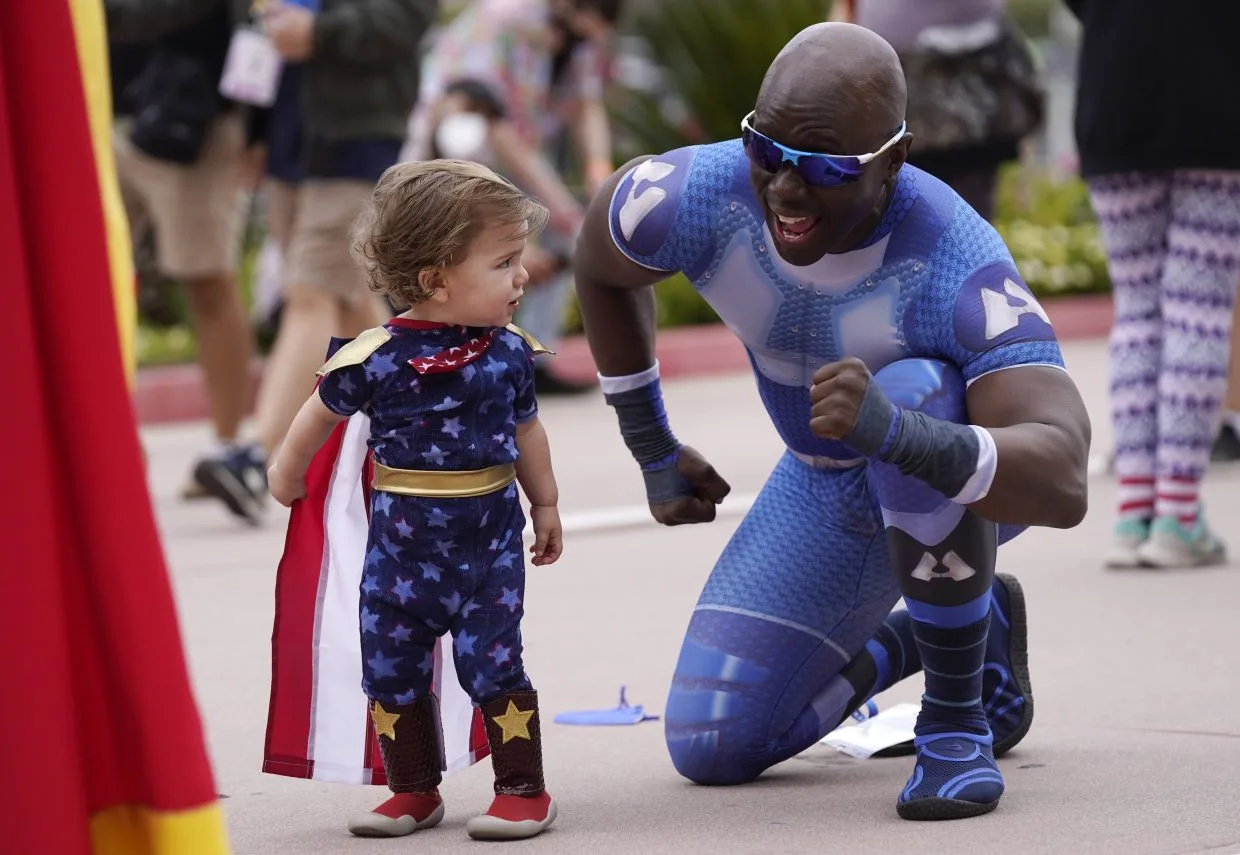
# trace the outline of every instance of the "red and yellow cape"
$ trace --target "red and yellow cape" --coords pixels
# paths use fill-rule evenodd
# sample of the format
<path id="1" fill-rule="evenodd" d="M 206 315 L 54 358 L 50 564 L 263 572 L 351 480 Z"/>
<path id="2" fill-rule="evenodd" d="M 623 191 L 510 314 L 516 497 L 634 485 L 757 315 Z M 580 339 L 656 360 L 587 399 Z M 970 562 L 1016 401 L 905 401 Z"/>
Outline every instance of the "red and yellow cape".
<path id="1" fill-rule="evenodd" d="M 98 0 L 3 0 L 0 4 L 0 291 L 6 323 L 3 357 L 6 416 L 3 437 L 4 510 L 0 515 L 0 632 L 4 638 L 0 671 L 0 850 L 17 853 L 147 853 L 157 855 L 215 855 L 229 850 L 195 700 L 191 692 L 172 596 L 150 501 L 129 389 L 134 373 L 134 296 L 129 244 L 110 147 L 111 105 L 102 5 Z"/>

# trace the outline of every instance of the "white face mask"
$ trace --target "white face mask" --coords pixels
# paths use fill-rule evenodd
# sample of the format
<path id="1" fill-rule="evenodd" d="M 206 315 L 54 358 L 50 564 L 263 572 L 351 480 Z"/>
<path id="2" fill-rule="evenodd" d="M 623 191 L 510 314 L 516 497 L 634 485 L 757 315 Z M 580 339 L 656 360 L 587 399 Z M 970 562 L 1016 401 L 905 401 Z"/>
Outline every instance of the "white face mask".
<path id="1" fill-rule="evenodd" d="M 435 132 L 435 142 L 440 156 L 444 158 L 476 161 L 485 159 L 488 130 L 488 120 L 478 113 L 461 112 L 448 115 L 440 121 Z"/>

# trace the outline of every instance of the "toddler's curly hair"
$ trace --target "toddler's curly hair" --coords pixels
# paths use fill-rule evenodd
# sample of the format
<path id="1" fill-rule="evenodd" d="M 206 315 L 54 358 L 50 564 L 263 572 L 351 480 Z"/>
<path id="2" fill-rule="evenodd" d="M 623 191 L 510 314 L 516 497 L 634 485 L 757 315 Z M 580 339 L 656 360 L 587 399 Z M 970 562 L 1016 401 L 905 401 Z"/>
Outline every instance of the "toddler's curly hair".
<path id="1" fill-rule="evenodd" d="M 486 228 L 499 225 L 513 225 L 515 238 L 536 236 L 546 225 L 549 215 L 547 208 L 483 165 L 468 161 L 440 159 L 396 164 L 384 172 L 352 230 L 352 249 L 355 258 L 365 271 L 370 289 L 386 296 L 403 309 L 427 300 L 431 293 L 419 282 L 422 271 L 450 268 L 464 260 L 474 239 Z"/>

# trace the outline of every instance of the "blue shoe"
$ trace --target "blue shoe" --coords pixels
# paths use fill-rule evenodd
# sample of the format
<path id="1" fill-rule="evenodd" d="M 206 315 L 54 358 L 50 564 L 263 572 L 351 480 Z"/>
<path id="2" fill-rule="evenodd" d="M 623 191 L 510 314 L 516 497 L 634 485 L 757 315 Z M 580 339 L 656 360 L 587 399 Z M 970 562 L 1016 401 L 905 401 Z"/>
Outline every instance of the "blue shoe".
<path id="1" fill-rule="evenodd" d="M 996 573 L 991 592 L 991 618 L 982 683 L 982 695 L 984 711 L 993 736 L 993 755 L 1000 758 L 1021 741 L 1028 732 L 1033 721 L 1034 707 L 1028 664 L 1028 643 L 1026 606 L 1023 591 L 1017 579 L 1009 574 Z"/>
<path id="2" fill-rule="evenodd" d="M 1018 580 L 1009 574 L 996 573 L 991 592 L 991 617 L 983 675 L 982 694 L 984 711 L 993 736 L 993 754 L 996 758 L 1004 755 L 1022 740 L 1031 727 L 1034 709 L 1028 666 L 1027 620 L 1024 594 Z M 910 740 L 876 752 L 875 757 L 906 756 L 915 753 L 914 741 Z"/>
<path id="3" fill-rule="evenodd" d="M 898 799 L 897 810 L 899 817 L 910 820 L 942 820 L 966 818 L 985 814 L 996 808 L 1004 790 L 1004 781 L 997 767 L 991 748 L 991 738 L 963 732 L 933 733 L 917 737 L 914 741 L 917 759 L 913 773 Z"/>
<path id="4" fill-rule="evenodd" d="M 194 479 L 207 494 L 223 502 L 232 513 L 253 525 L 258 525 L 262 519 L 267 491 L 266 466 L 260 451 L 254 447 L 238 446 L 218 456 L 206 458 L 198 462 L 194 470 Z"/>

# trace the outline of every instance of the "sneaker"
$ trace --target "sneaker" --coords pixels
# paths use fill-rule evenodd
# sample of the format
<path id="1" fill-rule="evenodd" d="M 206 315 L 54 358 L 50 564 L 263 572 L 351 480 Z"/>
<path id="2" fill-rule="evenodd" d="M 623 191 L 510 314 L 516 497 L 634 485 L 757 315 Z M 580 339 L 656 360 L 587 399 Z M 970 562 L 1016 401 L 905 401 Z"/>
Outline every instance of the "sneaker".
<path id="1" fill-rule="evenodd" d="M 1231 424 L 1225 422 L 1222 426 L 1214 441 L 1211 451 L 1210 460 L 1214 462 L 1234 462 L 1240 459 L 1240 435 Z"/>
<path id="2" fill-rule="evenodd" d="M 415 831 L 435 827 L 441 822 L 445 812 L 444 804 L 437 790 L 429 793 L 398 793 L 371 811 L 349 819 L 348 829 L 353 835 L 363 837 L 396 837 L 405 836 Z"/>
<path id="3" fill-rule="evenodd" d="M 255 526 L 261 522 L 264 509 L 263 503 L 267 492 L 266 466 L 261 452 L 255 446 L 239 446 L 217 457 L 206 458 L 198 462 L 194 470 L 194 478 L 207 493 L 223 502 L 233 514 Z"/>
<path id="4" fill-rule="evenodd" d="M 916 737 L 916 762 L 912 776 L 898 797 L 897 812 L 901 818 L 909 820 L 947 820 L 978 816 L 992 811 L 997 807 L 1005 786 L 991 750 L 990 737 L 961 732 L 951 733 L 934 733 Z"/>
<path id="5" fill-rule="evenodd" d="M 993 736 L 993 757 L 1001 757 L 1021 741 L 1030 729 L 1035 712 L 1028 663 L 1028 641 L 1026 603 L 1022 588 L 1018 580 L 1010 574 L 996 573 L 991 592 L 991 617 L 982 682 L 983 707 Z"/>
<path id="6" fill-rule="evenodd" d="M 1116 569 L 1135 568 L 1142 565 L 1138 552 L 1150 535 L 1151 524 L 1149 520 L 1128 518 L 1119 520 L 1114 527 L 1111 542 L 1104 563 L 1106 567 Z"/>
<path id="7" fill-rule="evenodd" d="M 1136 551 L 1142 565 L 1163 568 L 1180 568 L 1221 564 L 1226 562 L 1226 545 L 1209 530 L 1203 512 L 1199 509 L 1195 522 L 1190 526 L 1183 525 L 1177 518 L 1163 516 L 1155 519 L 1150 529 L 1149 537 Z"/>
<path id="8" fill-rule="evenodd" d="M 474 840 L 509 840 L 526 839 L 542 833 L 553 823 L 559 810 L 547 790 L 533 796 L 496 795 L 486 813 L 471 818 L 466 825 L 467 834 Z"/>

